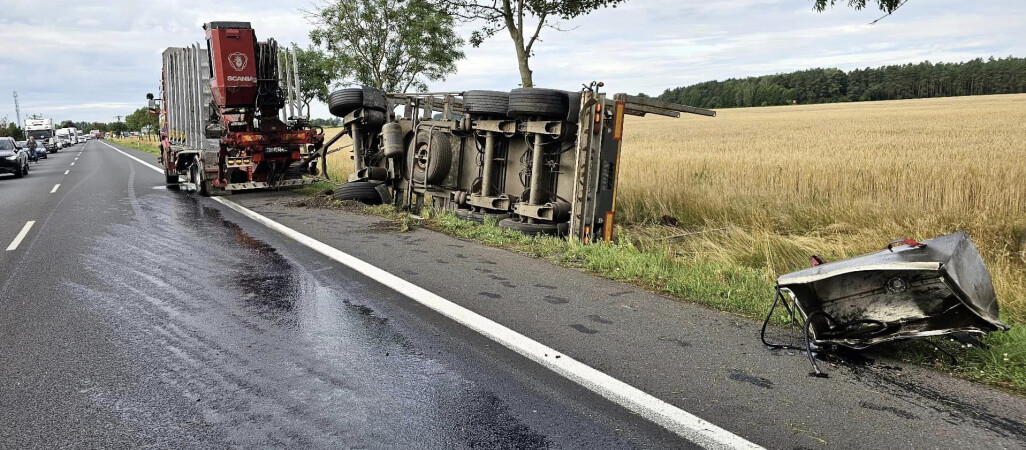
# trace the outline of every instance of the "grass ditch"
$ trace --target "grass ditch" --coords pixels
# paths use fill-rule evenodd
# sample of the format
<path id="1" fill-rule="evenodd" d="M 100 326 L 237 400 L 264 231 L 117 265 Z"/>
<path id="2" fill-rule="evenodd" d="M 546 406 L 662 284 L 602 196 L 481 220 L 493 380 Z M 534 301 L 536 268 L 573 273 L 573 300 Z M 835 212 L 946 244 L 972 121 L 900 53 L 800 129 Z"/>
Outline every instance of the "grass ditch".
<path id="1" fill-rule="evenodd" d="M 521 233 L 499 228 L 495 222 L 477 223 L 460 219 L 452 215 L 429 212 L 420 220 L 389 205 L 368 206 L 353 202 L 341 202 L 324 195 L 315 195 L 325 190 L 311 186 L 303 191 L 312 197 L 293 203 L 293 206 L 323 208 L 375 215 L 388 219 L 398 231 L 406 231 L 421 227 L 537 258 L 560 266 L 579 269 L 609 279 L 629 284 L 676 299 L 758 320 L 764 317 L 773 300 L 774 280 L 770 270 L 699 254 L 682 255 L 664 247 L 648 245 L 648 230 L 639 226 L 617 226 L 617 242 L 586 245 L 564 239 L 545 236 L 527 236 Z M 962 344 L 951 340 L 933 341 L 911 341 L 889 344 L 876 350 L 906 362 L 925 366 L 1021 395 L 1026 395 L 1026 326 L 1012 322 L 1012 329 L 1004 333 L 993 333 L 982 339 L 988 348 Z M 952 364 L 944 354 L 933 349 L 935 345 L 958 358 L 957 364 Z M 781 325 L 788 323 L 782 313 L 772 318 L 772 324 Z"/>
<path id="2" fill-rule="evenodd" d="M 111 140 L 115 143 L 141 151 L 156 155 L 160 154 L 158 146 L 159 142 L 155 140 L 148 140 L 144 138 L 132 137 L 127 138 L 120 138 Z"/>

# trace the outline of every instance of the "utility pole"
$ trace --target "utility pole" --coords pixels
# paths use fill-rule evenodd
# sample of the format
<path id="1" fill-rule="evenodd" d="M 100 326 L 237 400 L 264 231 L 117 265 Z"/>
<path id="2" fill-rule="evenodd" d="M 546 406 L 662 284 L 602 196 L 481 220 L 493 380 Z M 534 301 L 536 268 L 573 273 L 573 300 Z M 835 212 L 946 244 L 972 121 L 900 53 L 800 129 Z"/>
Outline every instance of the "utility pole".
<path id="1" fill-rule="evenodd" d="M 121 122 L 121 117 L 123 116 L 117 115 L 115 116 L 114 116 L 117 120 L 117 122 Z"/>
<path id="2" fill-rule="evenodd" d="M 16 91 L 13 91 L 14 104 L 15 104 L 17 120 L 17 126 L 22 128 L 23 124 L 21 121 L 20 112 L 20 108 L 18 99 L 18 95 Z"/>

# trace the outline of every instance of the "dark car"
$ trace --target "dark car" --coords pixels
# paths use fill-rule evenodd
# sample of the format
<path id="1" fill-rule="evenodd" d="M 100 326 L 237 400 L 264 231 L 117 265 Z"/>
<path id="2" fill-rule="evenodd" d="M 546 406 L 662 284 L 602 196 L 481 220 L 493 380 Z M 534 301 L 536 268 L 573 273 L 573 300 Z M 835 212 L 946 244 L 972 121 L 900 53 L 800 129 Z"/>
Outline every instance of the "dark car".
<path id="1" fill-rule="evenodd" d="M 0 174 L 14 174 L 15 178 L 20 178 L 28 174 L 29 168 L 29 159 L 27 149 L 19 148 L 13 138 L 9 137 L 0 137 Z"/>

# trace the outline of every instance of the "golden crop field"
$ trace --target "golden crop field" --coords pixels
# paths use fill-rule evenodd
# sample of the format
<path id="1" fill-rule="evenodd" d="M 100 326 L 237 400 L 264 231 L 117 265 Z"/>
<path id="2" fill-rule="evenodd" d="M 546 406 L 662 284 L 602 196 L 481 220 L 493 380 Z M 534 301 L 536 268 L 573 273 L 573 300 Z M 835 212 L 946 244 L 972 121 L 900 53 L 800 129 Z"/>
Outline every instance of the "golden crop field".
<path id="1" fill-rule="evenodd" d="M 707 259 L 765 270 L 767 278 L 807 266 L 809 254 L 819 254 L 829 260 L 881 249 L 893 238 L 909 236 L 920 240 L 964 229 L 981 250 L 993 277 L 1005 320 L 1026 324 L 1026 95 L 1008 95 L 878 102 L 729 109 L 721 110 L 716 118 L 685 116 L 680 119 L 630 117 L 626 125 L 620 172 L 618 211 L 624 236 L 643 246 L 667 252 L 679 258 Z M 662 223 L 679 223 L 674 227 L 658 225 Z"/>

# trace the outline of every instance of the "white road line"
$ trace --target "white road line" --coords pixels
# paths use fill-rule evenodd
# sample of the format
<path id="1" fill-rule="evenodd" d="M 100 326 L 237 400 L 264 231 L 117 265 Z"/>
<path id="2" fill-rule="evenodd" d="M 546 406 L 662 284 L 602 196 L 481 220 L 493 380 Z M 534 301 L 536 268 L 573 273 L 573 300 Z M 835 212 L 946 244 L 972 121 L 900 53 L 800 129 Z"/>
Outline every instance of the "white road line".
<path id="1" fill-rule="evenodd" d="M 28 221 L 22 229 L 11 243 L 6 249 L 6 251 L 13 251 L 17 249 L 20 244 L 24 239 L 36 221 Z"/>
<path id="2" fill-rule="evenodd" d="M 142 160 L 119 149 L 105 142 L 101 142 L 101 143 L 122 154 L 150 168 L 158 172 L 163 173 L 163 169 L 160 168 Z"/>
<path id="3" fill-rule="evenodd" d="M 56 192 L 59 189 L 60 185 L 61 184 L 55 184 L 55 185 L 51 191 L 49 192 L 52 194 Z"/>
<path id="4" fill-rule="evenodd" d="M 68 175 L 70 171 L 71 170 L 66 170 L 64 174 L 64 175 Z"/>
<path id="5" fill-rule="evenodd" d="M 69 165 L 73 166 L 76 164 L 73 162 Z"/>
<path id="6" fill-rule="evenodd" d="M 572 358 L 502 325 L 370 264 L 221 197 L 210 197 L 214 201 L 220 203 L 372 279 L 534 361 L 564 377 L 703 447 L 712 449 L 763 448 L 745 439 Z M 163 170 L 104 142 L 109 147 L 159 172 Z"/>

